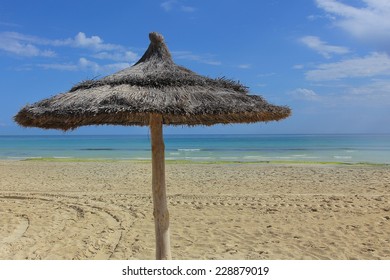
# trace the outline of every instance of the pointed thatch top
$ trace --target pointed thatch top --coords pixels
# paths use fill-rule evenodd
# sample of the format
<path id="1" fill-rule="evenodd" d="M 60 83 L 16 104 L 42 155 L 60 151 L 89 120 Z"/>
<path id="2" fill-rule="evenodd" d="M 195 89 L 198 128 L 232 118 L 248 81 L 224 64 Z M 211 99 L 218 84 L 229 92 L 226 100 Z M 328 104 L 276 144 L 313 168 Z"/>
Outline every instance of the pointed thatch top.
<path id="1" fill-rule="evenodd" d="M 149 34 L 150 44 L 145 53 L 137 63 L 130 67 L 98 80 L 87 80 L 73 87 L 69 92 L 57 95 L 25 107 L 15 116 L 15 121 L 23 126 L 60 129 L 65 130 L 73 129 L 85 125 L 113 124 L 118 125 L 149 125 L 150 113 L 162 114 L 164 124 L 177 125 L 212 125 L 220 123 L 249 123 L 284 119 L 290 115 L 290 108 L 268 104 L 262 97 L 255 95 L 248 95 L 248 89 L 239 83 L 222 78 L 213 79 L 199 75 L 174 63 L 162 35 L 154 32 Z"/>
<path id="2" fill-rule="evenodd" d="M 143 56 L 137 63 L 137 64 L 143 62 L 144 62 L 154 57 L 161 60 L 169 62 L 173 64 L 173 61 L 170 53 L 166 45 L 165 45 L 163 36 L 161 34 L 154 32 L 149 33 L 150 44 L 147 50 Z"/>

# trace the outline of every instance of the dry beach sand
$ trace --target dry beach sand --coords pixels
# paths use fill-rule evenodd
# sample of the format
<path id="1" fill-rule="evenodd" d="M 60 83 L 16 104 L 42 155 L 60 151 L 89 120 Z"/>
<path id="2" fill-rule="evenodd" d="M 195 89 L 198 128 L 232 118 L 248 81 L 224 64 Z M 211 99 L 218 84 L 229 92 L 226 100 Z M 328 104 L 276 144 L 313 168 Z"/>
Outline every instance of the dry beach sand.
<path id="1" fill-rule="evenodd" d="M 390 259 L 390 166 L 359 166 L 308 164 L 191 164 L 172 163 L 166 165 L 168 197 L 171 222 L 171 239 L 173 259 Z M 128 162 L 68 162 L 28 161 L 0 161 L 0 259 L 154 259 L 154 226 L 152 214 L 151 187 L 151 164 Z"/>

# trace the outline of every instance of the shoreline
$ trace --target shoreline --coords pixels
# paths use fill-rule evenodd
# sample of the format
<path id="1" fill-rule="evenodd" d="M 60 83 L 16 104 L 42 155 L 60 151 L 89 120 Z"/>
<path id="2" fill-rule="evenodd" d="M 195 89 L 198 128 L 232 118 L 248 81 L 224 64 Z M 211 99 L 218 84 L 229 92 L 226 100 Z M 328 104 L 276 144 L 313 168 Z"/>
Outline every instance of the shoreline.
<path id="1" fill-rule="evenodd" d="M 200 164 L 204 165 L 211 164 L 219 164 L 223 165 L 228 164 L 258 164 L 289 165 L 324 165 L 347 166 L 377 166 L 390 167 L 389 163 L 358 162 L 327 161 L 300 161 L 298 160 L 294 161 L 284 160 L 256 161 L 242 161 L 214 160 L 210 161 L 177 159 L 177 160 L 170 159 L 166 159 L 165 162 L 167 164 Z M 108 162 L 106 163 L 119 162 L 125 162 L 137 164 L 140 163 L 151 163 L 151 159 L 131 159 L 89 158 L 65 157 L 38 157 L 34 158 L 14 159 L 0 159 L 0 162 L 11 162 L 15 161 L 26 162 L 94 162 L 101 163 Z"/>

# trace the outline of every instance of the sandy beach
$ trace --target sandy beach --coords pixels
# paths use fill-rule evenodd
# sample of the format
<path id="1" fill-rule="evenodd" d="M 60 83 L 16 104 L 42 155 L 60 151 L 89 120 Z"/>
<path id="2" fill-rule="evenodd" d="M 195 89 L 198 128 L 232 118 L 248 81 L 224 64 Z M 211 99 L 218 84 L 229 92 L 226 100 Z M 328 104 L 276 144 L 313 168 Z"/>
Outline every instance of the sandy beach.
<path id="1" fill-rule="evenodd" d="M 298 164 L 175 164 L 166 165 L 168 199 L 171 222 L 171 239 L 173 259 L 390 259 L 390 166 Z M 0 259 L 154 259 L 154 225 L 152 213 L 151 184 L 151 164 L 128 162 L 64 162 L 28 161 L 0 161 Z"/>

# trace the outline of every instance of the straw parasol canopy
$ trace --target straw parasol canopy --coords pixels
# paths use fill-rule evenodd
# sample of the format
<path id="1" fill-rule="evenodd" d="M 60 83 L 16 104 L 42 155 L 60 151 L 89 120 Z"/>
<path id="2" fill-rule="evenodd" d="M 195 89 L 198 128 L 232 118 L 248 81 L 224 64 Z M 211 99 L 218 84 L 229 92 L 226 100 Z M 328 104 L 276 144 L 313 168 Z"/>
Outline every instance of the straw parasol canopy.
<path id="1" fill-rule="evenodd" d="M 152 183 L 156 237 L 156 259 L 171 259 L 169 241 L 169 216 L 167 208 L 165 185 L 164 147 L 162 131 L 162 125 L 207 125 L 237 123 L 250 123 L 286 119 L 291 113 L 290 108 L 283 106 L 277 106 L 270 104 L 261 96 L 248 94 L 248 88 L 237 82 L 223 78 L 214 79 L 196 74 L 190 70 L 175 64 L 161 34 L 154 32 L 149 34 L 150 45 L 139 61 L 130 67 L 98 80 L 86 80 L 76 85 L 68 92 L 59 94 L 22 108 L 14 118 L 17 123 L 26 127 L 37 127 L 48 129 L 72 130 L 78 127 L 88 125 L 127 125 L 150 126 L 152 147 Z"/>

